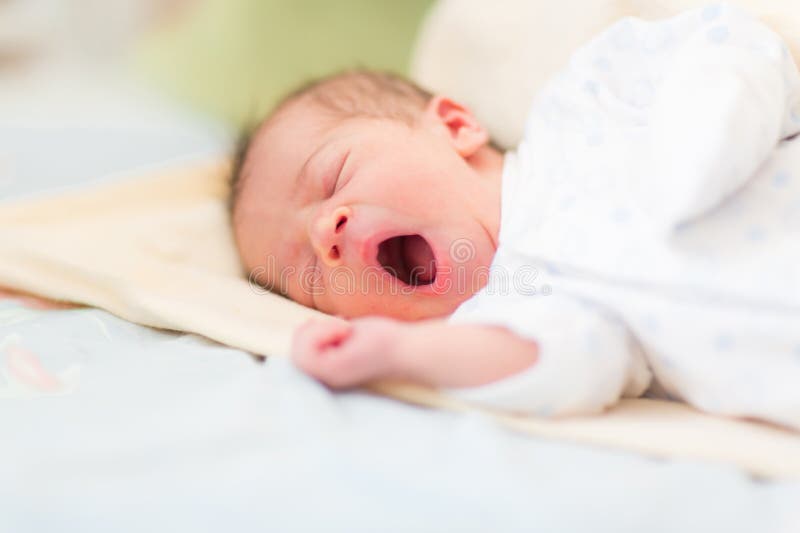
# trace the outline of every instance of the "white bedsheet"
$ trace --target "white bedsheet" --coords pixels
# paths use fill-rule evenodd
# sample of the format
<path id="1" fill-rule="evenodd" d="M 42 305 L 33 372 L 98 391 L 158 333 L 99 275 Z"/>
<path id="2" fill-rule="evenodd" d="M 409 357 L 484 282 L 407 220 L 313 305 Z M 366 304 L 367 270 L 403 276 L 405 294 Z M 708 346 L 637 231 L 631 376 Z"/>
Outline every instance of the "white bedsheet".
<path id="1" fill-rule="evenodd" d="M 32 312 L 8 301 L 0 305 L 0 334 L 35 354 L 49 371 L 71 383 L 71 391 L 62 395 L 5 399 L 0 404 L 3 433 L 0 450 L 0 532 L 95 531 L 427 531 L 643 531 L 789 531 L 800 522 L 799 484 L 763 484 L 727 467 L 655 461 L 632 455 L 591 449 L 511 434 L 478 416 L 427 411 L 359 393 L 334 395 L 297 372 L 285 359 L 276 358 L 261 366 L 248 356 L 187 335 L 167 334 L 132 325 L 96 310 Z"/>
<path id="2" fill-rule="evenodd" d="M 760 483 L 729 467 L 687 462 L 668 462 L 511 434 L 481 417 L 424 410 L 360 393 L 335 395 L 295 371 L 284 358 L 258 364 L 249 356 L 188 335 L 176 335 L 131 325 L 99 310 L 32 311 L 13 301 L 0 302 L 0 532 L 255 531 L 439 532 L 446 531 L 672 532 L 676 531 L 789 532 L 800 528 L 800 484 Z M 37 125 L 10 120 L 0 112 L 0 138 L 16 140 L 3 145 L 7 159 L 15 161 L 15 173 L 6 173 L 0 199 L 72 183 L 76 180 L 221 147 L 225 139 L 198 133 L 202 122 L 170 116 L 171 127 L 150 126 L 148 135 L 127 134 L 122 111 L 114 123 L 117 135 L 98 134 L 79 142 L 80 120 L 61 121 L 62 128 L 48 127 L 46 117 Z M 120 99 L 112 104 L 132 116 L 155 116 L 139 99 Z M 31 389 L 24 377 L 37 360 L 52 379 Z M 88 101 L 70 107 L 71 114 L 90 113 L 94 106 Z M 32 163 L 36 150 L 47 137 L 47 157 Z M 22 116 L 35 94 L 14 108 Z M 69 147 L 60 154 L 75 163 L 61 166 L 58 147 Z M 64 384 L 60 390 L 51 390 L 55 379 Z"/>

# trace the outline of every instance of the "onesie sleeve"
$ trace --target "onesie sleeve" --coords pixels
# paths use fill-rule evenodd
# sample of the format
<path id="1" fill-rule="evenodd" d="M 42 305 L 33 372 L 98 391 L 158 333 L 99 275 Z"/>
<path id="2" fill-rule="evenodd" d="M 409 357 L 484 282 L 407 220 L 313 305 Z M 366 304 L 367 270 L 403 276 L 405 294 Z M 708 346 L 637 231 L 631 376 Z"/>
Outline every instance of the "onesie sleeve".
<path id="1" fill-rule="evenodd" d="M 446 394 L 476 405 L 512 412 L 545 416 L 555 416 L 596 413 L 613 404 L 623 395 L 640 396 L 649 385 L 650 375 L 642 356 L 625 327 L 618 320 L 589 304 L 565 296 L 505 294 L 484 290 L 460 306 L 450 318 L 451 323 L 467 323 L 502 326 L 521 337 L 535 341 L 539 349 L 537 362 L 523 372 L 483 386 L 444 390 Z"/>
<path id="2" fill-rule="evenodd" d="M 750 179 L 781 140 L 800 132 L 800 118 L 794 111 L 800 97 L 800 76 L 788 49 L 779 36 L 760 22 L 739 9 L 729 5 L 712 5 L 685 15 L 690 30 L 667 63 L 649 115 L 644 154 L 639 158 L 638 193 L 646 210 L 659 228 L 668 232 L 716 207 Z"/>

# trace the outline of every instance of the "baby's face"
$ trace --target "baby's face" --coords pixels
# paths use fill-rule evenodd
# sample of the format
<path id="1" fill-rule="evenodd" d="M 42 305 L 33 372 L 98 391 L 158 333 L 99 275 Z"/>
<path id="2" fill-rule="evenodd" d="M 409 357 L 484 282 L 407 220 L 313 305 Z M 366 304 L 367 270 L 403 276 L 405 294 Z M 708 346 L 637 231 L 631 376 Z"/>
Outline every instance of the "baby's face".
<path id="1" fill-rule="evenodd" d="M 329 313 L 350 317 L 376 314 L 409 320 L 446 315 L 487 282 L 486 269 L 494 256 L 499 223 L 499 178 L 502 156 L 486 146 L 486 133 L 478 126 L 465 125 L 450 112 L 448 122 L 439 117 L 444 111 L 430 109 L 415 128 L 398 121 L 357 118 L 335 123 L 310 106 L 295 105 L 281 113 L 255 140 L 248 159 L 235 222 L 236 235 L 244 264 L 258 282 L 273 287 L 298 302 Z"/>

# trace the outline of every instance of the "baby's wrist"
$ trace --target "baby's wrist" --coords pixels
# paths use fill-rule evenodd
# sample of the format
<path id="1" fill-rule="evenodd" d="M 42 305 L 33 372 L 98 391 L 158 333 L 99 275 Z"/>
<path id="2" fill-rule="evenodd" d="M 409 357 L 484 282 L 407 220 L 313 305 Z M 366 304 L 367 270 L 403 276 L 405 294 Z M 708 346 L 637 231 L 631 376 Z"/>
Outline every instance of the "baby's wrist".
<path id="1" fill-rule="evenodd" d="M 390 365 L 392 369 L 392 378 L 429 386 L 439 386 L 434 381 L 431 366 L 436 365 L 436 356 L 444 337 L 447 332 L 444 324 L 437 322 L 408 323 L 401 324 L 390 352 Z"/>
<path id="2" fill-rule="evenodd" d="M 413 325 L 398 323 L 397 327 L 393 333 L 392 337 L 388 340 L 384 356 L 386 364 L 386 369 L 387 377 L 394 380 L 407 381 L 413 381 L 415 372 L 414 367 L 414 358 L 410 350 L 411 339 L 414 335 L 414 331 Z"/>

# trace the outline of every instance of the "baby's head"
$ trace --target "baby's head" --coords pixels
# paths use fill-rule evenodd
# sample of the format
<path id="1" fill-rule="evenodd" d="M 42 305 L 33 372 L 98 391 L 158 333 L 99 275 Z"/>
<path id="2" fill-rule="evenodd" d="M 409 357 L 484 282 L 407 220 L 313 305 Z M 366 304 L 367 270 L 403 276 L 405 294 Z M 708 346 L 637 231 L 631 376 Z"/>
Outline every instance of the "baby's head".
<path id="1" fill-rule="evenodd" d="M 432 95 L 408 81 L 390 74 L 356 71 L 335 75 L 307 86 L 287 97 L 242 145 L 232 178 L 231 205 L 234 233 L 242 261 L 254 281 L 307 306 L 347 317 L 375 314 L 410 320 L 449 314 L 487 281 L 487 268 L 495 253 L 499 228 L 502 155 L 489 142 L 488 134 L 465 107 L 445 97 Z"/>

